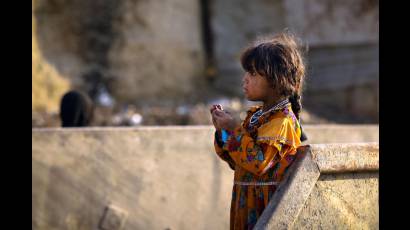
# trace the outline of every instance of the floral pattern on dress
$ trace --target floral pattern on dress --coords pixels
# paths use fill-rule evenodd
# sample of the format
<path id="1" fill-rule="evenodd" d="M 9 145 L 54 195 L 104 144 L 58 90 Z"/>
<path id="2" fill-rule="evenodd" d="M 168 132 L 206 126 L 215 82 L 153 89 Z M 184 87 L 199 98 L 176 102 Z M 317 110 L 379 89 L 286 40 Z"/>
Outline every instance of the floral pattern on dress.
<path id="1" fill-rule="evenodd" d="M 296 149 L 300 144 L 300 136 L 301 132 L 299 123 L 297 119 L 292 117 L 293 113 L 290 104 L 286 109 L 264 115 L 259 118 L 256 126 L 249 126 L 249 122 L 251 115 L 260 109 L 260 107 L 255 107 L 250 109 L 247 116 L 241 126 L 234 130 L 228 139 L 227 143 L 223 144 L 218 140 L 214 140 L 215 150 L 218 156 L 229 164 L 234 170 L 234 182 L 246 182 L 251 184 L 233 184 L 231 208 L 230 213 L 230 230 L 247 229 L 252 229 L 274 194 L 277 188 L 278 184 L 258 185 L 252 183 L 256 182 L 280 182 L 283 178 L 285 172 L 295 159 Z M 268 130 L 268 133 L 261 133 L 261 127 L 268 124 L 283 124 L 272 126 L 274 130 Z M 214 138 L 220 138 L 216 134 Z"/>

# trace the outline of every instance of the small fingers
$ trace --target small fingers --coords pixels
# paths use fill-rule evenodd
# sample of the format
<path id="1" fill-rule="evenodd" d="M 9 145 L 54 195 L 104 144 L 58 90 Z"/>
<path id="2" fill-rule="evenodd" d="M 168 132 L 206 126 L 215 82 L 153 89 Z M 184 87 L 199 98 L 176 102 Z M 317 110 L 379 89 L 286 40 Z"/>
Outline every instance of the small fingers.
<path id="1" fill-rule="evenodd" d="M 223 116 L 224 114 L 224 112 L 220 110 L 214 110 L 213 113 L 214 116 L 219 117 Z"/>
<path id="2" fill-rule="evenodd" d="M 211 113 L 216 109 L 216 105 L 211 105 L 213 106 L 209 106 L 211 107 L 209 108 Z"/>

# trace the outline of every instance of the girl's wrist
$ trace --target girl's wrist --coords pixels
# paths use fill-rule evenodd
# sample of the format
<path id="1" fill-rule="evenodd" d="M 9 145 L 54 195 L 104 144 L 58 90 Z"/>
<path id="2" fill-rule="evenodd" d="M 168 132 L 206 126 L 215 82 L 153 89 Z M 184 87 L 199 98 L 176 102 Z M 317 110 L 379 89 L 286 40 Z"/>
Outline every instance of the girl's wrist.
<path id="1" fill-rule="evenodd" d="M 229 132 L 224 129 L 221 130 L 221 134 L 220 136 L 223 143 L 226 143 L 230 135 L 230 132 Z"/>

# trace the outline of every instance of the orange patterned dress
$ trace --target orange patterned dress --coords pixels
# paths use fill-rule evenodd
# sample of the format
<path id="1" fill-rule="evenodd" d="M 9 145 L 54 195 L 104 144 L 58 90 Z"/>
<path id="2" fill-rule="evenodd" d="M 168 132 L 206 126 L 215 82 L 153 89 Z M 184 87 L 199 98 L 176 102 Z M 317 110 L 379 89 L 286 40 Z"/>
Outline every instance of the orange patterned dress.
<path id="1" fill-rule="evenodd" d="M 251 108 L 248 112 L 247 116 L 241 126 L 230 133 L 226 142 L 222 142 L 220 131 L 215 132 L 215 139 L 214 144 L 217 155 L 222 159 L 227 162 L 234 171 L 234 182 L 232 194 L 230 217 L 230 229 L 240 230 L 253 228 L 275 191 L 279 183 L 282 179 L 284 173 L 295 157 L 297 149 L 300 145 L 301 129 L 299 122 L 292 111 L 290 102 L 281 107 L 263 114 L 255 119 L 254 113 L 261 113 L 261 106 Z M 254 125 L 250 125 L 251 119 Z"/>

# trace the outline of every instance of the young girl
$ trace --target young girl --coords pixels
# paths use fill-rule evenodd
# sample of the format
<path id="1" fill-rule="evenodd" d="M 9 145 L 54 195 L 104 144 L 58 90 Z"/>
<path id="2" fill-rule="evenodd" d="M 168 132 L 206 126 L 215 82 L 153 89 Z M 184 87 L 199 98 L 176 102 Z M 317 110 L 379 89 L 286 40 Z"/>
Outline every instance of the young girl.
<path id="1" fill-rule="evenodd" d="M 243 90 L 247 99 L 251 101 L 262 101 L 264 105 L 251 108 L 242 124 L 236 124 L 231 115 L 223 110 L 220 106 L 214 105 L 211 109 L 212 119 L 216 129 L 214 142 L 216 152 L 219 157 L 228 163 L 231 168 L 235 171 L 231 205 L 230 222 L 230 229 L 252 229 L 279 185 L 285 171 L 292 162 L 302 141 L 306 139 L 302 133 L 299 121 L 299 115 L 301 108 L 300 93 L 305 71 L 303 60 L 293 37 L 287 33 L 281 33 L 268 40 L 260 41 L 247 48 L 242 54 L 241 59 L 242 66 L 246 72 L 243 81 Z"/>

